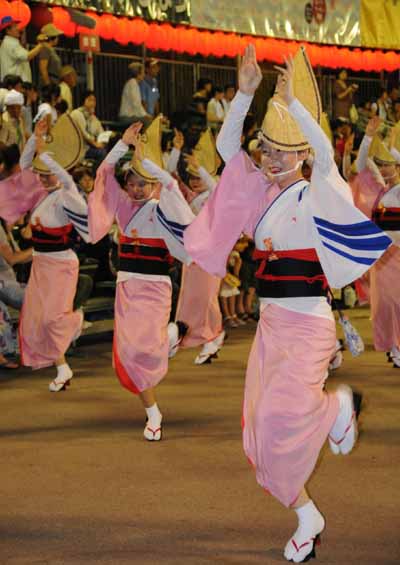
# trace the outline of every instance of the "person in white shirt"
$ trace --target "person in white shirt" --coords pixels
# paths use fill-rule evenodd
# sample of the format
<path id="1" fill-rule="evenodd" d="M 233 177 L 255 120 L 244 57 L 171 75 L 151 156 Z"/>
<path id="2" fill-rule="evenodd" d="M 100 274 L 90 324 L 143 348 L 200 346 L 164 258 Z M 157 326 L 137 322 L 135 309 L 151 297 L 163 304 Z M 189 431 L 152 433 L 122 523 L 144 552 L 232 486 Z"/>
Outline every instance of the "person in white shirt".
<path id="1" fill-rule="evenodd" d="M 89 159 L 100 160 L 104 158 L 106 154 L 105 147 L 104 149 L 105 143 L 99 140 L 99 135 L 105 131 L 100 121 L 95 114 L 97 100 L 94 91 L 88 90 L 82 94 L 82 105 L 71 112 L 71 117 L 81 130 L 84 139 L 85 157 Z"/>
<path id="2" fill-rule="evenodd" d="M 213 96 L 210 100 L 207 105 L 207 124 L 214 132 L 218 132 L 223 122 L 225 117 L 225 113 L 224 108 L 222 102 L 224 93 L 223 89 L 219 87 L 215 87 Z"/>
<path id="3" fill-rule="evenodd" d="M 235 95 L 236 91 L 235 85 L 233 84 L 226 84 L 224 88 L 224 93 L 222 101 L 223 109 L 224 107 L 225 116 L 226 116 L 229 110 L 231 102 L 233 99 Z"/>
<path id="4" fill-rule="evenodd" d="M 39 105 L 37 114 L 34 120 L 35 124 L 36 123 L 46 117 L 49 132 L 51 128 L 56 122 L 58 117 L 57 113 L 56 106 L 60 99 L 60 86 L 53 84 L 49 84 L 42 87 L 41 94 L 41 104 Z"/>
<path id="5" fill-rule="evenodd" d="M 138 62 L 132 62 L 129 66 L 131 77 L 125 84 L 123 89 L 119 114 L 119 118 L 121 122 L 128 124 L 138 121 L 141 121 L 146 126 L 151 122 L 152 118 L 146 111 L 143 105 L 139 85 L 144 77 L 144 69 L 142 64 Z"/>
<path id="6" fill-rule="evenodd" d="M 16 142 L 21 152 L 23 148 L 26 140 L 26 135 L 24 123 L 22 115 L 22 109 L 24 102 L 24 97 L 22 93 L 15 90 L 10 90 L 6 95 L 4 103 L 6 109 L 2 116 L 2 123 L 9 127 L 14 133 Z"/>
<path id="7" fill-rule="evenodd" d="M 20 42 L 20 36 L 21 32 L 18 27 L 19 21 L 10 16 L 5 16 L 0 19 L 0 32 L 3 36 L 2 42 L 0 48 L 0 77 L 2 81 L 6 75 L 11 74 L 20 76 L 23 81 L 32 82 L 32 77 L 30 63 L 31 60 L 38 55 L 42 48 L 41 42 L 29 51 L 22 46 Z"/>
<path id="8" fill-rule="evenodd" d="M 60 74 L 60 78 L 61 80 L 60 84 L 61 98 L 67 102 L 68 106 L 68 114 L 74 109 L 73 100 L 73 96 L 72 89 L 76 87 L 78 77 L 75 69 L 71 65 L 67 65 L 62 67 Z"/>

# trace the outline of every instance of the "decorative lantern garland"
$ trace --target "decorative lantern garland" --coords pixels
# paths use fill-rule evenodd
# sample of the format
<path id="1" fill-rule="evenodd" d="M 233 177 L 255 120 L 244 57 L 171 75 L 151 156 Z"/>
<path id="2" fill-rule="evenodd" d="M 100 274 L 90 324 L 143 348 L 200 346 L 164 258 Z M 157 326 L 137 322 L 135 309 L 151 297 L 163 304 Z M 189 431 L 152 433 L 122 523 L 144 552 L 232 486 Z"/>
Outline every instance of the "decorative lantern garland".
<path id="1" fill-rule="evenodd" d="M 39 28 L 51 21 L 69 37 L 73 37 L 78 33 L 97 35 L 106 40 L 114 40 L 123 45 L 133 44 L 138 45 L 144 43 L 149 49 L 207 56 L 224 57 L 235 57 L 243 53 L 246 44 L 252 43 L 256 46 L 258 60 L 281 63 L 285 57 L 297 51 L 300 42 L 240 35 L 234 33 L 214 32 L 183 26 L 173 26 L 167 23 L 149 23 L 138 18 L 131 20 L 125 17 L 120 18 L 110 14 L 98 14 L 89 10 L 85 14 L 96 21 L 96 28 L 89 29 L 76 25 L 71 19 L 68 11 L 61 7 L 54 7 L 50 10 L 46 7 L 38 5 L 32 8 L 32 23 Z M 332 46 L 325 46 L 309 43 L 305 45 L 312 64 L 334 69 L 346 68 L 358 71 L 394 71 L 400 68 L 400 53 L 393 51 L 366 50 Z M 0 18 L 5 15 L 11 15 L 22 21 L 19 27 L 24 28 L 31 19 L 31 9 L 21 0 L 6 1 L 0 0 Z"/>

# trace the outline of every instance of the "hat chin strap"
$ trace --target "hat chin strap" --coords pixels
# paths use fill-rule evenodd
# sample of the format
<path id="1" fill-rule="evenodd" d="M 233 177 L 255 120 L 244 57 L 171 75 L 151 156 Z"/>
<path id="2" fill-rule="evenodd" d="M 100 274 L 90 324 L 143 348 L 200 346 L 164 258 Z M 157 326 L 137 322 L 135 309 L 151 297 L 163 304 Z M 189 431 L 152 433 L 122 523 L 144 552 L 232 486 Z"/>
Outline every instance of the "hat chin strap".
<path id="1" fill-rule="evenodd" d="M 293 172 L 295 172 L 303 165 L 303 161 L 298 161 L 295 167 L 286 171 L 284 171 L 280 173 L 272 173 L 270 174 L 274 177 L 278 177 L 285 176 Z"/>
<path id="2" fill-rule="evenodd" d="M 148 197 L 146 198 L 139 199 L 133 198 L 133 201 L 137 203 L 145 202 L 150 200 L 152 197 L 154 193 L 154 190 L 152 190 L 152 191 Z"/>

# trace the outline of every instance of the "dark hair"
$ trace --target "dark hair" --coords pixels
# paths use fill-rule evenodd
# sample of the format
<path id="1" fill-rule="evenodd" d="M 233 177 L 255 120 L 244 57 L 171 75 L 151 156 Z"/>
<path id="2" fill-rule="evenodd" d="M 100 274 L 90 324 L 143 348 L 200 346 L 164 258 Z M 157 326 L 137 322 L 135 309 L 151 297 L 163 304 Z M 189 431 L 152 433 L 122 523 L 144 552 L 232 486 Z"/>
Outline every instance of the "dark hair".
<path id="1" fill-rule="evenodd" d="M 218 93 L 222 93 L 224 92 L 223 88 L 219 86 L 215 86 L 213 89 L 213 90 L 212 96 L 216 96 L 214 95 Z"/>
<path id="2" fill-rule="evenodd" d="M 61 115 L 66 113 L 68 110 L 68 104 L 66 100 L 62 99 L 55 105 L 55 107 L 56 111 Z"/>
<path id="3" fill-rule="evenodd" d="M 143 67 L 142 63 L 138 63 L 138 64 L 134 66 L 129 69 L 130 75 L 133 78 L 137 78 L 138 75 L 142 72 L 143 68 Z"/>
<path id="4" fill-rule="evenodd" d="M 167 150 L 168 144 L 171 140 L 171 143 L 174 137 L 174 132 L 170 131 L 164 131 L 163 133 L 162 131 L 161 144 L 161 148 L 164 153 Z"/>
<path id="5" fill-rule="evenodd" d="M 94 178 L 94 176 L 89 168 L 84 166 L 78 166 L 73 170 L 72 175 L 72 176 L 74 180 L 78 185 L 82 178 L 86 175 L 91 176 L 89 177 Z"/>
<path id="6" fill-rule="evenodd" d="M 203 90 L 207 84 L 213 84 L 211 79 L 207 78 L 200 78 L 197 83 L 197 90 Z"/>
<path id="7" fill-rule="evenodd" d="M 26 90 L 33 90 L 37 92 L 38 88 L 37 90 L 37 86 L 30 82 L 24 81 L 22 84 L 23 88 Z"/>
<path id="8" fill-rule="evenodd" d="M 20 152 L 19 148 L 17 144 L 12 144 L 2 149 L 2 160 L 4 167 L 7 172 L 10 172 L 14 166 L 18 164 L 20 159 Z"/>
<path id="9" fill-rule="evenodd" d="M 4 77 L 3 82 L 4 87 L 8 89 L 13 89 L 18 85 L 22 84 L 22 78 L 17 75 L 9 74 Z"/>
<path id="10" fill-rule="evenodd" d="M 81 98 L 81 105 L 83 106 L 86 99 L 91 96 L 95 96 L 96 97 L 94 90 L 85 90 L 82 95 Z"/>
<path id="11" fill-rule="evenodd" d="M 224 85 L 224 91 L 225 93 L 228 89 L 233 88 L 235 91 L 236 89 L 236 85 L 232 83 L 231 83 Z"/>
<path id="12" fill-rule="evenodd" d="M 51 103 L 54 96 L 55 98 L 59 97 L 61 92 L 59 86 L 51 83 L 42 87 L 41 92 L 41 98 L 43 102 Z"/>

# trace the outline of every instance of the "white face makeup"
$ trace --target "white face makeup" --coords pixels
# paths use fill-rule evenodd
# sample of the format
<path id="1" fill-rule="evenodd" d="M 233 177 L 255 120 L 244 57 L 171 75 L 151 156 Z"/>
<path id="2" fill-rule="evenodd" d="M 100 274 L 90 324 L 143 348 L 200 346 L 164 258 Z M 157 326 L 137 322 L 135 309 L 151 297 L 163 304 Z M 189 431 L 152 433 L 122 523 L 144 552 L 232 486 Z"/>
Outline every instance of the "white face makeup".
<path id="1" fill-rule="evenodd" d="M 264 173 L 268 176 L 276 178 L 276 180 L 283 179 L 288 175 L 295 173 L 301 168 L 303 161 L 300 157 L 303 157 L 303 152 L 292 151 L 294 152 L 278 150 L 263 140 L 261 148 L 261 166 Z"/>
<path id="2" fill-rule="evenodd" d="M 41 173 L 40 178 L 41 182 L 46 191 L 51 192 L 57 189 L 61 186 L 57 177 L 58 176 L 52 175 L 54 174 L 46 175 L 42 175 Z"/>
<path id="3" fill-rule="evenodd" d="M 145 203 L 151 198 L 154 191 L 154 185 L 148 181 L 140 177 L 132 172 L 129 172 L 126 177 L 125 183 L 125 187 L 129 196 L 134 202 L 139 203 Z"/>
<path id="4" fill-rule="evenodd" d="M 207 188 L 201 178 L 192 176 L 189 176 L 188 185 L 189 183 L 189 188 L 194 192 L 199 194 L 206 191 L 208 189 Z"/>
<path id="5" fill-rule="evenodd" d="M 396 164 L 383 163 L 381 162 L 376 162 L 376 166 L 377 165 L 382 176 L 386 184 L 393 184 L 393 182 L 398 176 L 398 170 Z"/>

